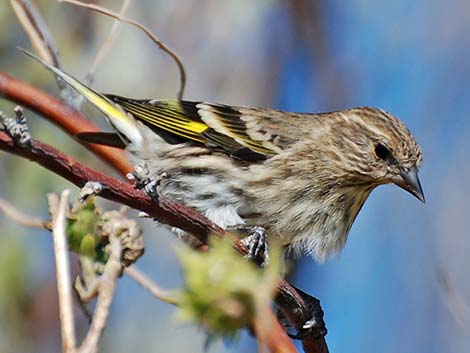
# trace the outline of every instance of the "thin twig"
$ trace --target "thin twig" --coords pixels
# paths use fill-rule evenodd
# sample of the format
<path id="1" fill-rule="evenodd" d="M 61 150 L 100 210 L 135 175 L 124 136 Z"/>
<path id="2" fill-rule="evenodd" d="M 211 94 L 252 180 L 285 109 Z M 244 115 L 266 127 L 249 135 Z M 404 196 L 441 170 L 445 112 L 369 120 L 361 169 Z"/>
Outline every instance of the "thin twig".
<path id="1" fill-rule="evenodd" d="M 57 0 L 60 2 L 64 2 L 89 9 L 103 14 L 111 17 L 120 21 L 131 25 L 136 27 L 145 33 L 158 47 L 169 55 L 173 60 L 177 66 L 179 71 L 180 79 L 180 85 L 179 89 L 177 93 L 177 98 L 182 99 L 185 87 L 186 79 L 186 75 L 184 67 L 178 55 L 169 48 L 154 35 L 147 27 L 136 21 L 122 16 L 103 7 L 93 4 L 86 4 L 79 1 L 73 0 Z"/>
<path id="2" fill-rule="evenodd" d="M 110 255 L 105 267 L 103 274 L 99 280 L 98 298 L 97 299 L 95 310 L 89 330 L 78 351 L 78 353 L 97 353 L 99 340 L 106 325 L 109 314 L 111 304 L 114 296 L 117 280 L 121 272 L 122 267 L 120 261 L 122 249 L 120 241 L 115 235 L 111 235 L 109 240 L 110 242 L 108 246 L 110 251 Z"/>
<path id="3" fill-rule="evenodd" d="M 10 203 L 4 199 L 0 198 L 0 210 L 4 212 L 6 216 L 21 225 L 28 227 L 34 228 L 49 229 L 50 227 L 50 221 L 41 219 L 40 218 L 27 215 L 16 208 Z"/>
<path id="4" fill-rule="evenodd" d="M 298 352 L 291 340 L 287 336 L 284 329 L 279 325 L 277 319 L 268 303 L 262 315 L 258 315 L 258 318 L 253 321 L 253 329 L 257 338 L 259 341 L 260 345 L 266 345 L 272 353 L 284 353 L 288 352 L 293 353 Z"/>
<path id="5" fill-rule="evenodd" d="M 90 68 L 84 80 L 85 84 L 90 84 L 93 80 L 93 76 L 96 69 L 98 65 L 104 57 L 109 50 L 112 43 L 116 36 L 117 30 L 120 23 L 119 19 L 116 19 L 113 24 L 111 29 L 108 35 L 100 46 L 100 47 Z M 132 0 L 124 0 L 121 7 L 119 14 L 120 17 L 124 17 L 129 6 Z"/>
<path id="6" fill-rule="evenodd" d="M 133 266 L 125 268 L 124 273 L 134 280 L 142 287 L 152 294 L 156 298 L 167 303 L 177 305 L 177 300 L 169 292 L 162 289 L 150 278 L 146 274 L 141 271 L 134 265 Z"/>
<path id="7" fill-rule="evenodd" d="M 60 67 L 60 58 L 59 51 L 54 39 L 40 13 L 36 6 L 30 0 L 10 0 L 11 5 L 18 19 L 29 38 L 31 43 L 41 58 L 56 67 Z M 63 81 L 63 80 L 56 76 L 57 84 L 59 88 L 61 97 L 71 106 L 77 109 L 80 107 L 83 101 L 83 97 L 81 96 Z"/>
<path id="8" fill-rule="evenodd" d="M 63 353 L 74 353 L 76 349 L 75 327 L 73 311 L 73 297 L 71 280 L 70 275 L 70 268 L 65 230 L 66 230 L 66 216 L 68 205 L 69 190 L 64 190 L 59 201 L 57 199 L 57 195 L 53 194 L 48 195 L 49 204 L 52 221 L 54 252 L 56 263 L 57 285 L 59 301 L 62 347 Z"/>
<path id="9" fill-rule="evenodd" d="M 35 5 L 28 0 L 10 0 L 11 5 L 18 19 L 29 38 L 31 43 L 41 58 L 42 58 L 47 62 L 57 67 L 59 66 L 59 53 L 52 35 Z"/>

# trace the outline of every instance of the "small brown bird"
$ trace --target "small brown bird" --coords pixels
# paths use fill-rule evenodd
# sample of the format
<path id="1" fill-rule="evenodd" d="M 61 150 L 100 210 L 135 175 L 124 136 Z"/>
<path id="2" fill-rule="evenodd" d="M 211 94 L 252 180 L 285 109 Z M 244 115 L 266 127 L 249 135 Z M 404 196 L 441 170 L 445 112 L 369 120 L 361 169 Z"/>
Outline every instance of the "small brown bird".
<path id="1" fill-rule="evenodd" d="M 194 208 L 222 227 L 244 229 L 258 240 L 266 235 L 268 239 L 277 238 L 297 251 L 307 253 L 320 262 L 342 249 L 355 218 L 372 190 L 382 184 L 393 183 L 408 191 L 424 203 L 424 197 L 418 176 L 418 170 L 422 161 L 422 153 L 415 139 L 403 123 L 391 114 L 376 108 L 363 107 L 322 114 L 300 114 L 261 108 L 236 107 L 213 103 L 170 100 L 139 100 L 98 93 L 59 69 L 43 63 L 105 114 L 118 134 L 80 134 L 80 138 L 90 142 L 124 147 L 141 162 L 145 162 L 152 178 L 161 178 L 159 193 Z M 258 246 L 250 243 L 253 252 L 258 252 Z"/>

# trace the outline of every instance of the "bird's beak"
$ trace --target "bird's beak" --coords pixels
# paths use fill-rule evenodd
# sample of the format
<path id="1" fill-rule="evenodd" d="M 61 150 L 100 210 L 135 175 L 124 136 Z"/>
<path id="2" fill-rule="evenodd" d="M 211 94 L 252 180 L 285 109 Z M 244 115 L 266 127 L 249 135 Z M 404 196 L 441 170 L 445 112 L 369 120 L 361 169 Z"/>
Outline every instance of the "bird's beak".
<path id="1" fill-rule="evenodd" d="M 424 195 L 418 175 L 418 172 L 417 168 L 413 168 L 409 170 L 402 170 L 399 175 L 394 182 L 396 185 L 402 188 L 410 193 L 420 200 L 421 202 L 425 203 L 425 199 Z"/>

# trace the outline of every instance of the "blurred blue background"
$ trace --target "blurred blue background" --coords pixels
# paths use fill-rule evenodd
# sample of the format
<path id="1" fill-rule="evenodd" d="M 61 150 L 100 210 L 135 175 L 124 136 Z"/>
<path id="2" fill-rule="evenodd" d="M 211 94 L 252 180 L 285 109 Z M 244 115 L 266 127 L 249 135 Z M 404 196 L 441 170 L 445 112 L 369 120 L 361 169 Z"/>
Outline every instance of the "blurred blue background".
<path id="1" fill-rule="evenodd" d="M 470 1 L 463 0 L 374 1 L 370 0 L 330 1 L 299 0 L 227 1 L 204 0 L 150 1 L 134 0 L 127 15 L 144 23 L 181 56 L 188 72 L 186 99 L 214 101 L 231 104 L 273 107 L 292 111 L 317 112 L 366 105 L 377 106 L 395 114 L 406 123 L 424 150 L 424 162 L 420 174 L 427 201 L 426 206 L 394 186 L 383 186 L 374 191 L 356 220 L 342 256 L 323 265 L 317 265 L 309 258 L 301 258 L 291 276 L 293 283 L 321 300 L 329 333 L 327 339 L 331 352 L 465 352 L 470 350 L 470 275 L 469 256 L 470 203 L 468 199 L 470 178 Z M 0 246 L 6 254 L 0 255 L 0 319 L 0 342 L 0 352 L 47 352 L 60 350 L 50 236 L 17 226 L 0 214 L 1 229 Z M 180 325 L 172 320 L 173 307 L 157 301 L 127 278 L 118 284 L 117 297 L 102 345 L 102 352 L 203 352 L 204 333 L 188 325 Z M 121 24 L 118 36 L 97 71 L 93 86 L 101 91 L 142 98 L 175 97 L 178 79 L 174 64 L 138 31 Z M 58 43 L 66 70 L 82 78 L 113 23 L 109 19 L 69 5 L 46 1 L 36 1 Z M 0 157 L 0 195 L 30 214 L 47 216 L 45 193 L 58 192 L 71 185 L 36 166 L 3 153 Z M 16 50 L 17 45 L 29 48 L 29 42 L 7 2 L 0 3 L 0 58 L 1 70 L 54 92 L 54 82 L 51 76 Z M 173 237 L 168 231 L 156 231 L 150 221 L 142 221 L 146 231 L 146 253 L 138 265 L 167 289 L 181 285 L 179 269 L 172 251 Z M 34 135 L 102 170 L 100 162 L 42 119 L 33 116 L 30 121 Z M 254 340 L 244 333 L 240 341 L 231 347 L 215 344 L 210 351 L 252 351 L 256 349 Z M 118 11 L 122 1 L 109 1 L 99 3 Z M 0 107 L 5 110 L 12 106 L 2 102 Z M 81 317 L 81 331 L 87 326 Z"/>

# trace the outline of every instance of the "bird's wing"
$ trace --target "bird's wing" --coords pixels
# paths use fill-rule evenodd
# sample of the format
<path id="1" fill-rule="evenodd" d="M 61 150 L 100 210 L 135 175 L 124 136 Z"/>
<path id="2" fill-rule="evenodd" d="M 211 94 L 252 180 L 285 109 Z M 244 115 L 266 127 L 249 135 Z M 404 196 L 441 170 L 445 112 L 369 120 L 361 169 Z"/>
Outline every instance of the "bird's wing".
<path id="1" fill-rule="evenodd" d="M 125 111 L 132 114 L 136 119 L 140 120 L 159 134 L 163 131 L 171 136 L 175 143 L 182 142 L 189 140 L 202 143 L 209 147 L 221 150 L 233 157 L 248 161 L 260 161 L 281 151 L 287 139 L 280 138 L 275 132 L 275 124 L 266 123 L 264 119 L 269 121 L 271 112 L 275 115 L 280 112 L 266 109 L 254 109 L 199 102 L 171 100 L 137 100 L 111 95 L 105 95 L 108 99 L 117 104 Z"/>
<path id="2" fill-rule="evenodd" d="M 197 106 L 199 115 L 203 121 L 218 133 L 228 136 L 247 148 L 262 154 L 271 155 L 279 153 L 294 141 L 286 129 L 286 118 L 290 118 L 295 121 L 296 114 L 261 108 L 234 107 L 220 104 L 204 103 L 199 103 Z"/>
<path id="3" fill-rule="evenodd" d="M 108 120 L 115 128 L 118 133 L 122 143 L 117 140 L 117 136 L 103 133 L 83 133 L 77 136 L 88 142 L 106 144 L 120 148 L 128 142 L 141 142 L 142 138 L 134 121 L 126 113 L 131 113 L 136 119 L 141 121 L 151 128 L 170 143 L 178 143 L 186 141 L 193 141 L 204 144 L 209 148 L 224 152 L 233 157 L 249 162 L 259 162 L 279 152 L 290 142 L 288 130 L 290 126 L 283 123 L 283 118 L 289 113 L 281 113 L 275 110 L 234 107 L 217 104 L 172 100 L 135 100 L 112 95 L 104 95 L 94 90 L 58 68 L 51 65 L 22 49 L 26 54 L 39 62 L 63 80 L 96 107 L 104 113 Z"/>

